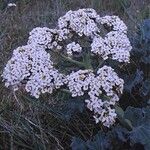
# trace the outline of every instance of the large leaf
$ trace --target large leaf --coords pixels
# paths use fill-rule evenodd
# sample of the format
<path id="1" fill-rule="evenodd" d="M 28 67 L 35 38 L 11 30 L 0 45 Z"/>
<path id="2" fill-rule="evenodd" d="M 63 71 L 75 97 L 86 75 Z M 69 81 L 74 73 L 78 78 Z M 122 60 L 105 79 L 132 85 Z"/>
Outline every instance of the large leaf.
<path id="1" fill-rule="evenodd" d="M 87 141 L 83 141 L 83 140 L 79 138 L 75 138 L 75 136 L 72 141 L 71 146 L 72 150 L 106 150 L 110 149 L 110 143 L 109 138 L 104 132 L 100 131 L 101 132 L 97 132 L 99 133 L 97 134 L 91 139 Z"/>
<path id="2" fill-rule="evenodd" d="M 146 42 L 150 41 L 150 19 L 145 19 L 142 24 L 141 27 L 143 37 L 143 41 L 144 40 L 148 41 Z"/>
<path id="3" fill-rule="evenodd" d="M 133 126 L 134 126 L 132 131 L 129 132 L 129 135 L 131 143 L 139 143 L 143 145 L 145 149 L 146 150 L 150 150 L 150 108 L 142 108 L 144 109 L 138 108 L 128 107 L 126 111 L 125 110 L 125 115 L 123 116 L 131 121 Z"/>
<path id="4" fill-rule="evenodd" d="M 140 27 L 140 28 L 139 32 L 140 31 L 137 37 L 134 38 L 133 43 L 133 49 L 131 53 L 133 52 L 133 59 L 137 59 L 139 63 L 140 62 L 141 62 L 145 64 L 150 64 L 150 47 L 149 49 L 150 45 L 150 19 L 145 19 L 147 20 L 144 20 Z"/>
<path id="5" fill-rule="evenodd" d="M 135 127 L 139 125 L 141 125 L 142 121 L 141 123 L 141 120 L 143 116 L 142 112 L 141 114 L 141 109 L 140 108 L 136 108 L 132 107 L 129 106 L 126 110 L 124 115 L 124 119 L 125 118 L 131 121 L 132 125 Z"/>
<path id="6" fill-rule="evenodd" d="M 115 140 L 116 140 L 120 142 L 120 141 L 125 142 L 127 142 L 128 138 L 127 136 L 128 130 L 125 128 L 119 125 L 118 125 L 114 127 L 113 128 L 110 132 L 109 134 L 112 139 Z"/>
<path id="7" fill-rule="evenodd" d="M 139 84 L 143 81 L 143 72 L 139 70 L 137 70 L 135 74 L 131 76 L 126 77 L 125 82 L 125 90 L 130 93 L 131 93 L 134 87 Z"/>
<path id="8" fill-rule="evenodd" d="M 72 150 L 87 150 L 86 142 L 79 138 L 74 137 L 72 140 L 71 146 Z"/>
<path id="9" fill-rule="evenodd" d="M 150 81 L 146 80 L 145 80 L 142 85 L 142 88 L 140 89 L 141 95 L 146 96 L 150 96 Z"/>
<path id="10" fill-rule="evenodd" d="M 102 132 L 100 132 L 94 136 L 95 137 L 91 140 L 87 141 L 87 144 L 88 150 L 107 150 L 110 146 L 110 142 L 108 136 L 106 136 L 104 132 L 100 131 Z"/>
<path id="11" fill-rule="evenodd" d="M 130 138 L 133 143 L 142 143 L 140 144 L 144 145 L 145 150 L 150 150 L 150 123 L 146 123 L 142 124 L 142 125 L 135 128 L 133 130 L 130 134 Z"/>

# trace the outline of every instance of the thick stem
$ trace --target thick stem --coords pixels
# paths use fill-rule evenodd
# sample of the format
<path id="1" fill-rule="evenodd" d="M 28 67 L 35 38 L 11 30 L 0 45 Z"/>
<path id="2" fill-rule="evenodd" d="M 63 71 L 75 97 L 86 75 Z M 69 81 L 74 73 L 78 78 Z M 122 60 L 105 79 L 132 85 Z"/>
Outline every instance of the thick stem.
<path id="1" fill-rule="evenodd" d="M 84 58 L 83 59 L 84 64 L 86 69 L 92 69 L 93 71 L 93 68 L 91 62 L 90 52 L 88 51 Z"/>
<path id="2" fill-rule="evenodd" d="M 129 120 L 125 118 L 124 117 L 124 112 L 122 108 L 116 105 L 115 108 L 115 112 L 116 110 L 117 117 L 119 121 L 127 130 L 131 131 L 133 128 L 131 123 L 130 120 Z"/>
<path id="3" fill-rule="evenodd" d="M 99 60 L 99 65 L 97 67 L 97 71 L 100 67 L 101 68 L 105 61 L 102 59 Z"/>
<path id="4" fill-rule="evenodd" d="M 60 52 L 54 51 L 51 52 L 55 53 L 61 57 L 65 60 L 69 62 L 77 65 L 81 67 L 85 67 L 85 64 L 81 62 L 75 60 L 71 58 L 59 53 Z"/>
<path id="5" fill-rule="evenodd" d="M 66 89 L 65 89 L 60 89 L 60 91 L 70 94 L 72 93 L 68 90 Z"/>
<path id="6" fill-rule="evenodd" d="M 61 57 L 67 61 L 68 61 L 77 65 L 81 67 L 85 67 L 85 64 L 81 62 L 74 60 L 64 55 L 60 54 Z"/>
<path id="7" fill-rule="evenodd" d="M 128 121 L 130 120 L 127 120 L 117 114 L 118 115 L 118 119 L 123 126 L 128 130 L 130 131 L 134 129 L 133 128 L 129 123 Z"/>

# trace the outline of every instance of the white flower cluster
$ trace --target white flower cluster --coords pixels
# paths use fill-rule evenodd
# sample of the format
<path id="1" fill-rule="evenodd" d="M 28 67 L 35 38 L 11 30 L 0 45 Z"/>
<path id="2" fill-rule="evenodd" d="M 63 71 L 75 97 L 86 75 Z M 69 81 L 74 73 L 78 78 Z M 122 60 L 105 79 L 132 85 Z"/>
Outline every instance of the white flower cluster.
<path id="1" fill-rule="evenodd" d="M 80 70 L 76 72 L 73 72 L 69 75 L 67 77 L 68 84 L 66 85 L 68 86 L 71 93 L 72 93 L 72 97 L 80 96 L 84 95 L 84 91 L 87 91 L 89 88 L 90 81 L 91 83 L 94 77 L 94 73 L 93 75 L 92 70 Z"/>
<path id="2" fill-rule="evenodd" d="M 105 60 L 109 58 L 116 60 L 120 62 L 129 62 L 131 48 L 130 42 L 127 36 L 127 27 L 119 17 L 115 16 L 109 16 L 101 17 L 97 14 L 95 10 L 89 8 L 85 9 L 80 9 L 76 11 L 71 11 L 67 12 L 64 16 L 60 17 L 58 21 L 58 29 L 50 29 L 46 27 L 36 27 L 30 32 L 28 41 L 26 46 L 19 47 L 14 50 L 12 58 L 8 62 L 3 72 L 2 76 L 5 81 L 5 86 L 13 86 L 17 90 L 21 86 L 25 85 L 25 90 L 38 99 L 41 93 L 46 93 L 44 92 L 52 93 L 54 89 L 60 88 L 62 85 L 66 85 L 71 93 L 73 97 L 86 95 L 90 97 L 86 101 L 87 106 L 90 110 L 94 112 L 94 116 L 96 123 L 101 122 L 108 127 L 115 122 L 116 114 L 114 108 L 114 106 L 119 99 L 119 95 L 122 93 L 124 81 L 118 77 L 118 76 L 111 67 L 106 66 L 100 67 L 95 75 L 93 70 L 78 70 L 77 72 L 73 72 L 68 75 L 64 75 L 54 68 L 50 55 L 46 50 L 47 49 L 55 50 L 56 49 L 61 50 L 65 49 L 68 56 L 72 56 L 75 52 L 80 53 L 82 52 L 82 47 L 78 44 L 80 39 L 80 38 L 85 39 L 84 36 L 88 37 L 92 40 L 91 45 L 91 52 L 102 57 Z M 103 39 L 100 35 L 100 29 L 99 24 L 110 27 L 111 31 L 106 34 Z M 75 37 L 79 38 L 77 39 L 78 43 L 73 42 Z"/>
<path id="3" fill-rule="evenodd" d="M 93 99 L 88 100 L 84 101 L 87 103 L 87 108 L 94 112 L 94 115 L 93 116 L 96 122 L 97 123 L 102 122 L 103 125 L 107 127 L 109 127 L 115 123 L 116 116 L 117 116 L 115 112 L 115 109 L 111 107 L 113 106 L 109 104 L 111 103 L 110 102 L 106 100 L 106 101 L 103 100 L 96 97 Z"/>
<path id="4" fill-rule="evenodd" d="M 96 18 L 96 22 L 97 22 L 101 24 L 106 25 L 113 28 L 111 29 L 114 31 L 116 31 L 126 33 L 127 33 L 127 27 L 123 21 L 117 16 L 103 16 L 105 17 L 100 17 Z"/>
<path id="5" fill-rule="evenodd" d="M 132 48 L 132 47 L 128 38 L 126 34 L 127 34 L 127 27 L 121 19 L 117 16 L 107 16 L 103 17 L 98 17 L 96 21 L 101 24 L 106 25 L 109 27 L 113 28 L 111 30 L 113 31 L 108 32 L 104 38 L 103 38 L 99 35 L 94 37 L 91 46 L 91 52 L 92 52 L 99 55 L 105 60 L 109 58 L 116 60 L 120 62 L 129 62 L 130 58 L 130 52 Z"/>
<path id="6" fill-rule="evenodd" d="M 60 29 L 71 29 L 69 30 L 76 32 L 79 36 L 86 35 L 84 36 L 89 36 L 93 37 L 96 33 L 99 33 L 99 29 L 95 21 L 95 20 L 97 17 L 98 16 L 95 10 L 93 9 L 88 8 L 86 9 L 80 9 L 76 11 L 71 11 L 71 10 L 67 12 L 64 16 L 60 17 L 58 21 L 58 25 Z"/>
<path id="7" fill-rule="evenodd" d="M 117 32 L 118 31 L 112 31 L 108 33 L 105 38 L 103 38 L 99 36 L 95 36 L 91 45 L 91 52 L 92 52 L 99 55 L 105 60 L 109 58 L 116 60 L 120 62 L 129 62 L 130 60 L 130 52 L 132 48 L 132 47 L 128 38 L 126 34 Z"/>
<path id="8" fill-rule="evenodd" d="M 97 124 L 100 121 L 106 126 L 108 127 L 114 123 L 115 122 L 116 114 L 114 109 L 112 108 L 116 103 L 119 99 L 118 95 L 122 93 L 124 81 L 117 76 L 117 75 L 112 68 L 107 66 L 104 66 L 97 71 L 97 75 L 95 76 L 91 70 L 80 70 L 76 72 L 72 72 L 67 78 L 68 82 L 68 86 L 70 91 L 71 92 L 73 97 L 77 96 L 81 96 L 85 94 L 85 91 L 88 91 L 88 94 L 90 98 L 89 100 L 85 100 L 89 109 L 94 112 L 93 118 L 94 117 Z M 101 99 L 100 98 L 101 95 L 106 95 L 107 98 Z"/>
<path id="9" fill-rule="evenodd" d="M 82 52 L 82 47 L 77 43 L 73 42 L 68 44 L 66 49 L 67 51 L 68 56 L 72 56 L 73 54 L 73 52 L 78 52 L 78 53 Z"/>
<path id="10" fill-rule="evenodd" d="M 102 68 L 98 69 L 97 74 L 98 76 L 92 81 L 90 85 L 91 85 L 91 91 L 89 93 L 90 97 L 92 98 L 96 96 L 100 96 L 98 95 L 102 94 L 102 88 L 104 92 L 105 90 L 106 95 L 109 96 L 113 96 L 115 92 L 116 95 L 117 94 L 121 94 L 123 90 L 123 83 L 124 83 L 122 79 L 119 78 L 112 68 L 107 66 L 103 66 Z"/>
<path id="11" fill-rule="evenodd" d="M 105 60 L 109 58 L 116 60 L 120 62 L 129 62 L 130 54 L 130 52 L 132 48 L 129 40 L 126 34 L 127 34 L 127 27 L 121 19 L 117 16 L 109 16 L 101 17 L 97 14 L 95 10 L 88 8 L 86 9 L 80 9 L 76 11 L 70 11 L 68 12 L 63 16 L 59 18 L 58 23 L 59 29 L 66 29 L 70 31 L 76 32 L 79 36 L 86 35 L 84 36 L 89 36 L 94 40 L 91 44 L 91 52 L 100 56 Z M 100 28 L 97 26 L 100 24 L 105 25 L 111 28 L 111 30 L 103 39 L 100 35 Z M 72 54 L 70 49 L 69 54 Z"/>
<path id="12" fill-rule="evenodd" d="M 94 112 L 94 117 L 97 124 L 100 120 L 103 124 L 103 125 L 109 127 L 115 122 L 116 114 L 113 106 L 114 106 L 119 99 L 118 95 L 122 93 L 124 81 L 117 76 L 117 75 L 112 68 L 107 66 L 104 66 L 97 71 L 97 77 L 94 78 L 90 85 L 90 89 L 89 93 L 90 99 L 88 100 L 86 100 L 87 106 L 90 110 Z M 101 98 L 100 97 L 101 95 L 107 95 Z"/>
<path id="13" fill-rule="evenodd" d="M 43 93 L 47 92 L 52 93 L 53 89 L 58 88 L 62 85 L 64 84 L 65 80 L 64 76 L 58 72 L 54 67 L 53 69 L 53 64 L 51 60 L 50 61 L 50 56 L 43 48 L 31 45 L 27 45 L 25 46 L 19 47 L 15 50 L 14 50 L 12 58 L 9 60 L 6 66 L 2 75 L 3 79 L 5 80 L 5 84 L 7 87 L 11 85 L 12 86 L 17 90 L 19 85 L 21 85 L 21 82 L 25 81 L 26 85 L 25 86 L 26 91 L 31 93 L 31 95 L 37 98 L 38 98 L 41 93 Z"/>
<path id="14" fill-rule="evenodd" d="M 62 45 L 59 44 L 59 43 L 68 38 L 69 30 L 67 29 L 58 30 L 56 29 L 50 29 L 46 27 L 40 28 L 42 27 L 37 27 L 33 29 L 29 34 L 28 44 L 36 45 L 41 46 L 44 48 L 52 49 L 54 48 L 58 49 L 62 49 Z"/>
<path id="15" fill-rule="evenodd" d="M 8 3 L 7 6 L 10 7 L 15 7 L 18 6 L 14 3 Z"/>

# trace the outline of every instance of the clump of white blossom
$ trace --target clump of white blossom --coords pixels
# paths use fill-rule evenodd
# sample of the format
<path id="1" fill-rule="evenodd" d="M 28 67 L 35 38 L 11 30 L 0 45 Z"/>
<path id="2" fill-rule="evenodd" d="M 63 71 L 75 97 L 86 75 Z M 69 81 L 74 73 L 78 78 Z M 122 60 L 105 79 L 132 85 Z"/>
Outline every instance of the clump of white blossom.
<path id="1" fill-rule="evenodd" d="M 80 44 L 80 37 L 83 41 L 84 37 L 90 38 L 89 45 L 89 51 L 94 54 L 97 55 L 105 60 L 109 58 L 121 62 L 130 62 L 130 52 L 132 48 L 129 40 L 127 36 L 127 27 L 121 19 L 117 16 L 106 16 L 102 17 L 98 15 L 94 9 L 86 8 L 88 9 L 80 9 L 76 11 L 69 11 L 63 16 L 58 19 L 58 27 L 55 29 L 50 29 L 47 27 L 37 27 L 32 30 L 29 34 L 29 38 L 26 46 L 19 47 L 13 51 L 12 58 L 8 62 L 5 67 L 2 76 L 6 86 L 8 87 L 11 86 L 14 90 L 18 90 L 20 86 L 23 86 L 28 93 L 37 98 L 43 93 L 52 93 L 56 89 L 63 87 L 68 89 L 72 97 L 81 96 L 86 96 L 85 101 L 88 109 L 93 112 L 93 117 L 97 123 L 101 122 L 105 126 L 109 127 L 114 124 L 117 116 L 114 107 L 119 100 L 119 96 L 122 94 L 123 90 L 124 81 L 120 78 L 118 76 L 114 69 L 108 66 L 101 66 L 97 71 L 85 67 L 88 65 L 84 65 L 85 69 L 80 69 L 77 71 L 73 71 L 69 74 L 62 74 L 59 69 L 58 71 L 54 66 L 53 60 L 48 50 L 53 50 L 51 51 L 59 50 L 59 53 L 67 54 L 67 57 L 62 57 L 73 62 L 77 62 L 73 57 L 74 53 L 80 53 L 84 51 L 85 54 L 85 49 Z M 109 32 L 103 37 L 101 35 L 101 29 L 100 25 L 102 25 L 109 28 Z M 79 62 L 78 64 L 83 64 L 83 62 Z M 72 38 L 77 37 L 74 39 Z"/>
<path id="2" fill-rule="evenodd" d="M 10 7 L 14 7 L 18 6 L 14 3 L 8 3 L 8 5 L 6 6 Z"/>
<path id="3" fill-rule="evenodd" d="M 50 29 L 46 27 L 40 28 L 42 27 L 37 27 L 33 29 L 29 34 L 28 44 L 31 44 L 40 46 L 44 48 L 52 49 L 54 48 L 58 49 L 62 49 L 62 47 L 61 42 L 66 39 L 68 38 L 69 30 L 67 29 L 57 30 L 59 29 Z"/>
<path id="4" fill-rule="evenodd" d="M 100 56 L 105 60 L 109 58 L 116 60 L 120 62 L 129 62 L 130 60 L 130 52 L 132 48 L 129 40 L 126 34 L 117 32 L 118 31 L 111 31 L 103 38 L 100 36 L 95 36 L 91 45 L 91 52 L 92 52 L 99 55 Z"/>
<path id="5" fill-rule="evenodd" d="M 47 92 L 52 93 L 53 89 L 58 88 L 64 83 L 65 79 L 63 75 L 58 72 L 53 66 L 53 64 L 50 58 L 50 54 L 46 52 L 43 48 L 31 45 L 25 45 L 27 46 L 18 47 L 18 48 L 14 50 L 12 58 L 9 60 L 6 66 L 2 75 L 2 76 L 5 81 L 5 85 L 8 87 L 9 86 L 13 86 L 16 91 L 20 85 L 21 87 L 22 82 L 25 82 L 25 87 L 26 91 L 31 93 L 31 95 L 37 98 L 38 98 L 41 93 L 43 93 Z"/>
<path id="6" fill-rule="evenodd" d="M 93 75 L 92 70 L 80 70 L 76 72 L 73 72 L 69 75 L 67 76 L 68 84 L 69 89 L 72 95 L 72 97 L 80 96 L 84 95 L 84 91 L 87 91 L 89 89 L 89 85 L 92 81 L 94 78 L 94 73 Z"/>
<path id="7" fill-rule="evenodd" d="M 111 67 L 107 66 L 103 66 L 103 67 L 98 69 L 97 74 L 95 75 L 92 70 L 80 70 L 76 72 L 72 72 L 71 74 L 67 76 L 68 84 L 69 89 L 72 94 L 73 97 L 78 96 L 82 96 L 88 92 L 89 98 L 89 99 L 84 101 L 87 103 L 87 107 L 92 111 L 94 111 L 94 117 L 97 124 L 100 121 L 106 126 L 108 127 L 114 123 L 116 116 L 116 114 L 113 108 L 112 108 L 116 103 L 119 99 L 118 95 L 120 95 L 123 91 L 123 87 L 124 81 L 120 78 L 118 76 Z M 103 98 L 99 98 L 103 95 L 108 98 L 101 99 Z"/>
<path id="8" fill-rule="evenodd" d="M 98 17 L 97 16 L 96 21 L 101 24 L 106 25 L 112 28 L 113 31 L 121 32 L 126 34 L 127 32 L 127 27 L 123 21 L 117 16 L 106 16 L 102 17 Z"/>
<path id="9" fill-rule="evenodd" d="M 59 18 L 58 23 L 59 28 L 62 29 L 70 29 L 68 30 L 76 32 L 79 36 L 84 36 L 82 35 L 89 36 L 93 37 L 95 34 L 100 32 L 100 30 L 97 25 L 95 20 L 98 16 L 98 15 L 94 9 L 86 8 L 88 9 L 80 9 L 76 11 L 71 11 L 71 10 L 67 12 L 64 16 Z"/>
<path id="10" fill-rule="evenodd" d="M 73 52 L 78 52 L 78 53 L 82 52 L 82 47 L 77 43 L 73 42 L 68 44 L 66 49 L 67 51 L 68 56 L 72 56 L 73 54 Z"/>
<path id="11" fill-rule="evenodd" d="M 123 91 L 123 87 L 124 81 L 120 78 L 118 76 L 111 67 L 105 66 L 101 67 L 103 68 L 98 69 L 97 74 L 97 75 L 90 84 L 90 90 L 88 93 L 90 97 L 90 99 L 88 100 L 86 100 L 87 106 L 91 111 L 94 111 L 94 117 L 97 124 L 100 121 L 106 126 L 108 127 L 114 123 L 115 122 L 116 114 L 114 108 L 114 106 L 119 99 L 118 95 L 120 95 Z M 102 95 L 102 99 L 101 97 Z"/>

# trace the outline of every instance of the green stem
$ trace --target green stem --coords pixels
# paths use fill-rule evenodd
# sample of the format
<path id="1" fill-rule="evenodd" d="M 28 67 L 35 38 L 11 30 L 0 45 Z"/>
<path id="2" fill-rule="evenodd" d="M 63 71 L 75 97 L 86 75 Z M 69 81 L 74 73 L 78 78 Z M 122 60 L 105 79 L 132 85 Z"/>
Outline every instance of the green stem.
<path id="1" fill-rule="evenodd" d="M 99 61 L 99 65 L 98 65 L 96 70 L 97 70 L 103 65 L 105 61 L 102 59 L 100 60 Z"/>
<path id="2" fill-rule="evenodd" d="M 71 92 L 69 90 L 65 89 L 60 89 L 61 91 L 66 93 L 71 94 Z"/>
<path id="3" fill-rule="evenodd" d="M 59 53 L 60 52 L 54 51 L 51 52 L 55 53 L 61 57 L 65 60 L 72 63 L 77 65 L 81 67 L 85 67 L 85 64 L 81 62 L 77 61 L 73 59 L 71 59 L 71 58 Z"/>
<path id="4" fill-rule="evenodd" d="M 86 55 L 83 57 L 83 61 L 86 69 L 92 69 L 93 70 L 92 64 L 91 63 L 90 52 L 88 51 Z"/>
<path id="5" fill-rule="evenodd" d="M 119 121 L 127 130 L 132 131 L 133 130 L 133 127 L 129 124 L 129 122 L 128 123 L 127 120 L 117 114 L 118 115 L 118 119 Z M 128 120 L 128 121 L 130 121 Z"/>
<path id="6" fill-rule="evenodd" d="M 86 69 L 93 69 L 91 62 L 90 55 L 90 53 L 88 52 L 83 61 L 83 62 L 78 61 L 64 55 L 59 53 L 60 52 L 53 51 L 52 52 L 56 53 L 65 60 L 69 62 L 77 65 L 81 67 L 84 67 Z"/>
<path id="7" fill-rule="evenodd" d="M 122 108 L 116 105 L 115 107 L 115 111 L 117 115 L 117 117 L 119 121 L 124 127 L 130 131 L 134 128 L 133 127 L 130 121 L 131 120 L 129 120 L 125 118 L 124 117 L 124 112 Z"/>
<path id="8" fill-rule="evenodd" d="M 81 67 L 85 67 L 85 64 L 81 62 L 74 60 L 64 55 L 60 54 L 61 57 L 67 61 L 68 61 L 77 65 Z"/>

